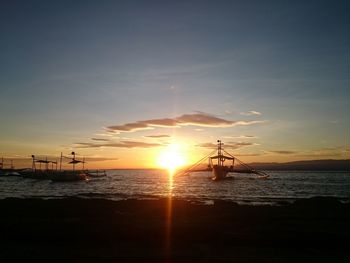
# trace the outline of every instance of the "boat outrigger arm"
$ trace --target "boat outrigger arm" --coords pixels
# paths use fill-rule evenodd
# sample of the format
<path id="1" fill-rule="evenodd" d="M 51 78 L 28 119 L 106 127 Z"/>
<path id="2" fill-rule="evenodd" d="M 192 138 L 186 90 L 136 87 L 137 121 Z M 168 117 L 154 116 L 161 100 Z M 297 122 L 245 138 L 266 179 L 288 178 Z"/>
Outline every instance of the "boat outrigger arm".
<path id="1" fill-rule="evenodd" d="M 228 173 L 240 173 L 257 174 L 262 178 L 266 178 L 269 176 L 265 172 L 256 170 L 252 167 L 239 160 L 238 158 L 232 155 L 223 149 L 223 143 L 218 139 L 217 149 L 216 149 L 208 155 L 203 158 L 188 168 L 184 170 L 179 171 L 176 175 L 185 175 L 191 172 L 206 171 L 212 171 L 213 175 L 213 180 L 220 180 L 226 178 Z M 201 170 L 195 169 L 206 159 L 210 160 L 207 169 L 203 170 L 202 168 Z M 235 168 L 235 160 L 237 164 L 238 163 L 240 168 Z M 231 161 L 230 165 L 225 164 L 226 161 Z M 212 155 L 216 153 L 213 157 Z"/>

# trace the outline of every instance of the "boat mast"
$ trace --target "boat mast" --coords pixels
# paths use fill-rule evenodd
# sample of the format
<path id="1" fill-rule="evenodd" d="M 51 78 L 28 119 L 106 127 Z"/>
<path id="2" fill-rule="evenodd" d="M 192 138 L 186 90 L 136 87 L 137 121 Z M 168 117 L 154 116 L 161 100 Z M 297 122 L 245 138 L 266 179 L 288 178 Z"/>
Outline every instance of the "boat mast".
<path id="1" fill-rule="evenodd" d="M 75 152 L 70 153 L 73 155 L 73 160 L 72 161 L 73 167 L 73 171 L 75 171 Z"/>
<path id="2" fill-rule="evenodd" d="M 34 171 L 36 171 L 35 160 L 35 156 L 34 155 L 30 156 L 32 157 L 32 171 L 36 172 Z"/>
<path id="3" fill-rule="evenodd" d="M 61 172 L 62 164 L 62 158 L 63 156 L 61 151 L 60 160 L 60 165 L 59 169 Z M 56 170 L 57 170 L 57 169 L 56 168 Z"/>
<path id="4" fill-rule="evenodd" d="M 221 161 L 222 157 L 221 159 L 222 151 L 222 144 L 221 140 L 217 140 L 218 146 L 218 155 L 217 153 L 218 159 L 218 166 L 222 166 L 223 164 L 222 159 Z"/>

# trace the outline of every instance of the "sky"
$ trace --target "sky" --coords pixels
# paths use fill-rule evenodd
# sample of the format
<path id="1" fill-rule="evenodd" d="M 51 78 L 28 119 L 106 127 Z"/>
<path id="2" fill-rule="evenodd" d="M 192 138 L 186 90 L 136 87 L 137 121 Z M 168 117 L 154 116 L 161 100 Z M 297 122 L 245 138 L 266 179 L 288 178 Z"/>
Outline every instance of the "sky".
<path id="1" fill-rule="evenodd" d="M 247 162 L 280 162 L 319 159 L 350 159 L 350 21 L 348 1 L 137 1 L 5 1 L 0 3 L 0 158 L 19 160 L 33 155 L 53 157 L 75 151 L 79 158 L 86 158 L 88 166 L 102 168 L 144 168 L 159 167 L 158 157 L 171 148 L 180 153 L 188 163 L 194 162 L 211 151 L 218 139 L 222 140 L 227 150 Z"/>

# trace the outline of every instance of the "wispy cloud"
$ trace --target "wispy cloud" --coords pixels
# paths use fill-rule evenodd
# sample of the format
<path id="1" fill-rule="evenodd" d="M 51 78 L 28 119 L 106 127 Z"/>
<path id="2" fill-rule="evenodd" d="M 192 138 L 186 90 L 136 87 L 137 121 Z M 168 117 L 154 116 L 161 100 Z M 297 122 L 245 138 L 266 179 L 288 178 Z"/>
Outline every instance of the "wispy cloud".
<path id="1" fill-rule="evenodd" d="M 113 134 L 109 133 L 97 133 L 93 135 L 98 136 L 111 137 L 115 136 Z"/>
<path id="2" fill-rule="evenodd" d="M 106 147 L 125 148 L 149 148 L 163 146 L 163 144 L 157 143 L 149 143 L 137 141 L 121 141 L 119 142 L 97 143 L 84 142 L 76 143 L 75 147 L 78 148 L 97 148 Z"/>
<path id="3" fill-rule="evenodd" d="M 203 113 L 196 113 L 194 114 L 185 114 L 175 118 L 152 119 L 117 125 L 107 127 L 107 131 L 115 133 L 126 132 L 133 132 L 139 130 L 151 129 L 155 127 L 175 127 L 188 126 L 211 127 L 229 127 L 241 125 L 242 126 L 264 123 L 266 121 L 251 121 L 243 120 L 235 121 L 223 119 L 209 114 Z"/>
<path id="4" fill-rule="evenodd" d="M 170 135 L 162 134 L 158 135 L 151 135 L 145 136 L 143 137 L 152 138 L 167 138 L 172 137 Z"/>
<path id="5" fill-rule="evenodd" d="M 119 159 L 120 158 L 114 158 L 98 157 L 86 157 L 83 159 L 87 162 L 92 162 L 107 161 L 115 161 Z"/>
<path id="6" fill-rule="evenodd" d="M 266 151 L 267 154 L 291 155 L 293 155 L 296 157 L 301 157 L 305 158 L 305 157 L 309 158 L 330 157 L 338 157 L 342 156 L 346 157 L 346 150 L 343 149 L 345 148 L 339 147 L 323 147 L 323 148 L 311 150 L 292 151 L 290 150 L 274 150 Z"/>
<path id="7" fill-rule="evenodd" d="M 344 158 L 347 154 L 346 151 L 344 147 L 324 147 L 322 148 L 304 152 L 299 156 L 302 157 L 316 158 L 319 157 L 337 157 L 344 156 Z"/>
<path id="8" fill-rule="evenodd" d="M 334 124 L 339 124 L 339 120 L 333 120 L 329 121 L 329 123 Z"/>
<path id="9" fill-rule="evenodd" d="M 274 150 L 273 151 L 269 151 L 267 152 L 277 154 L 288 155 L 296 154 L 299 153 L 295 151 L 281 150 Z"/>
<path id="10" fill-rule="evenodd" d="M 327 152 L 321 153 L 314 152 L 316 153 L 309 152 L 311 153 L 307 153 L 298 155 L 298 157 L 308 158 L 312 158 L 317 159 L 322 157 L 323 158 L 330 157 L 328 158 L 337 157 L 345 156 L 340 152 L 331 152 L 325 153 Z"/>
<path id="11" fill-rule="evenodd" d="M 255 139 L 259 138 L 257 136 L 249 135 L 241 135 L 237 136 L 226 136 L 223 138 L 230 139 Z"/>
<path id="12" fill-rule="evenodd" d="M 262 113 L 257 111 L 252 110 L 247 112 L 242 112 L 239 114 L 246 116 L 258 115 L 262 115 Z"/>
<path id="13" fill-rule="evenodd" d="M 99 138 L 91 138 L 91 140 L 98 141 L 105 141 L 103 142 L 111 141 L 109 139 Z"/>
<path id="14" fill-rule="evenodd" d="M 243 153 L 239 154 L 235 154 L 235 156 L 245 157 L 249 157 L 260 156 L 265 155 L 262 153 Z"/>

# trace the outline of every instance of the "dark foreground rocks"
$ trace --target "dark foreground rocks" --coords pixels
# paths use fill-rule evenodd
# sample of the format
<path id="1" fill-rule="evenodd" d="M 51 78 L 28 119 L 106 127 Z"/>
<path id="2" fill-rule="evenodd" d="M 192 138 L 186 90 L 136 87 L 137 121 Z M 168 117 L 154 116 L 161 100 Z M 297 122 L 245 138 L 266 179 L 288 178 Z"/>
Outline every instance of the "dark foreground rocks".
<path id="1" fill-rule="evenodd" d="M 0 262 L 179 262 L 350 262 L 350 204 L 342 204 L 332 198 L 316 198 L 298 201 L 291 205 L 275 206 L 243 206 L 228 202 L 216 201 L 214 205 L 203 205 L 180 200 L 137 200 L 113 201 L 98 199 L 88 199 L 69 198 L 57 200 L 23 199 L 10 199 L 0 200 Z"/>

